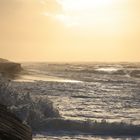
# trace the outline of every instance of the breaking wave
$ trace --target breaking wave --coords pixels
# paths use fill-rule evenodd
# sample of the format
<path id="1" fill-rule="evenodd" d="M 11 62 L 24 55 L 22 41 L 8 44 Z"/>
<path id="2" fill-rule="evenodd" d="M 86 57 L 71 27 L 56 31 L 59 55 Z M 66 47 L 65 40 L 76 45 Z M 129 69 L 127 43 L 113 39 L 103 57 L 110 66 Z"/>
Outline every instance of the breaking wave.
<path id="1" fill-rule="evenodd" d="M 136 78 L 140 78 L 140 73 L 139 64 L 104 64 L 69 64 L 45 64 L 47 63 L 42 64 L 38 63 L 40 64 L 30 64 L 22 66 L 26 69 L 29 69 L 26 72 L 26 74 L 33 75 L 37 75 L 41 77 L 42 76 L 52 76 L 65 77 L 62 74 L 63 71 L 63 74 L 76 73 L 84 73 L 95 74 L 114 75 L 127 76 Z"/>
<path id="2" fill-rule="evenodd" d="M 72 132 L 85 133 L 93 135 L 97 135 L 114 136 L 140 136 L 140 126 L 128 124 L 122 123 L 109 123 L 104 120 L 101 122 L 82 121 L 74 120 L 69 120 L 57 118 L 53 119 L 46 119 L 46 120 L 39 123 L 38 126 L 39 127 L 34 126 L 34 130 L 38 131 L 63 131 Z"/>

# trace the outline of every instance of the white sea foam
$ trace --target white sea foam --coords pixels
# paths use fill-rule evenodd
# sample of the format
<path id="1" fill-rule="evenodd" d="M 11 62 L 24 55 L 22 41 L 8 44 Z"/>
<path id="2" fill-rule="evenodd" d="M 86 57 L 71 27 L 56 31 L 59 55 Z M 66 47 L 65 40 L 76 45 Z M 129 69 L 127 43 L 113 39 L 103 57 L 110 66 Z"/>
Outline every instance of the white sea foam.
<path id="1" fill-rule="evenodd" d="M 139 78 L 139 74 L 140 64 L 94 64 L 49 64 L 45 63 L 41 64 L 37 64 L 31 65 L 24 64 L 23 66 L 27 71 L 27 73 L 21 77 L 20 81 L 26 80 L 33 81 L 29 83 L 24 82 L 16 83 L 15 88 L 31 91 L 33 96 L 48 96 L 54 103 L 59 109 L 60 113 L 64 118 L 72 120 L 93 120 L 100 121 L 104 119 L 110 122 L 123 122 L 135 124 L 140 124 L 140 89 L 139 87 L 140 83 Z M 55 139 L 68 139 L 87 139 L 83 136 L 78 137 L 64 136 L 51 136 L 46 138 L 50 140 Z M 95 140 L 96 138 L 90 137 L 89 140 Z M 72 79 L 70 81 L 67 79 Z M 96 139 L 101 139 L 100 137 Z M 32 72 L 30 71 L 32 68 Z"/>
<path id="2" fill-rule="evenodd" d="M 81 82 L 83 81 L 73 80 L 62 78 L 50 76 L 43 75 L 45 76 L 39 75 L 41 76 L 35 75 L 23 75 L 21 76 L 14 80 L 14 81 L 21 82 L 28 82 L 43 81 L 57 82 L 68 83 L 76 83 Z"/>
<path id="3" fill-rule="evenodd" d="M 109 72 L 115 72 L 119 70 L 118 68 L 110 67 L 103 67 L 105 68 L 100 68 L 94 70 L 100 71 Z"/>

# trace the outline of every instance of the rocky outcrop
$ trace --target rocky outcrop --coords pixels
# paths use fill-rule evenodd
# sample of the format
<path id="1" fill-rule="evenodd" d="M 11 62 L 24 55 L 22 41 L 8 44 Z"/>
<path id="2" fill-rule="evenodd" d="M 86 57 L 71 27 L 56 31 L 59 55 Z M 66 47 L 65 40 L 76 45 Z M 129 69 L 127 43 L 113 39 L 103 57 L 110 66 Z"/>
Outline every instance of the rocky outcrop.
<path id="1" fill-rule="evenodd" d="M 25 125 L 23 124 L 22 123 L 15 115 L 8 110 L 6 106 L 0 104 L 0 140 L 32 140 L 32 136 L 31 129 Z"/>
<path id="2" fill-rule="evenodd" d="M 0 63 L 1 63 L 4 62 L 2 63 L 8 62 L 8 60 L 0 58 Z"/>
<path id="3" fill-rule="evenodd" d="M 1 59 L 0 57 L 0 73 L 5 74 L 14 74 L 21 71 L 22 67 L 21 69 L 21 64 L 8 61 L 9 60 Z"/>

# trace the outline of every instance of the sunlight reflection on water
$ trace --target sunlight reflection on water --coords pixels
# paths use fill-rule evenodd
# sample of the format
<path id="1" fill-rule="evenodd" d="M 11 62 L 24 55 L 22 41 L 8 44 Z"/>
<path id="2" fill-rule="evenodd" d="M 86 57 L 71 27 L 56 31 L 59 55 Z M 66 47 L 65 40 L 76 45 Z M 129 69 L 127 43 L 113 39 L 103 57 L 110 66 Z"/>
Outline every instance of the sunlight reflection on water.
<path id="1" fill-rule="evenodd" d="M 111 72 L 115 72 L 119 70 L 116 68 L 110 67 L 108 68 L 102 68 L 94 69 L 98 71 Z"/>
<path id="2" fill-rule="evenodd" d="M 101 136 L 97 136 L 83 135 L 76 135 L 72 136 L 72 135 L 63 136 L 59 135 L 61 136 L 57 135 L 59 136 L 55 135 L 54 136 L 52 135 L 53 136 L 49 135 L 50 136 L 42 135 L 38 135 L 34 137 L 33 140 L 140 140 L 140 138 L 138 137 L 106 137 L 108 136 L 104 137 L 106 136 L 99 137 Z"/>
<path id="3" fill-rule="evenodd" d="M 35 76 L 27 75 L 23 75 L 21 76 L 15 80 L 13 81 L 22 82 L 28 82 L 43 81 L 57 82 L 70 83 L 78 83 L 83 81 L 81 81 L 73 80 L 56 77 L 50 76 Z"/>

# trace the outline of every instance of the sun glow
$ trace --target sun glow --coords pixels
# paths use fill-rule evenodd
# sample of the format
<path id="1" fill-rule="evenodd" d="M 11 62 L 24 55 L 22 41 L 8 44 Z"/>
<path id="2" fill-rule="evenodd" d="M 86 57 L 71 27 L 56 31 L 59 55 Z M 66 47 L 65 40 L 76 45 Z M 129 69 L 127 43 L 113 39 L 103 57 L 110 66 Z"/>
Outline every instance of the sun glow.
<path id="1" fill-rule="evenodd" d="M 114 12 L 115 6 L 121 1 L 119 0 L 57 0 L 60 5 L 62 6 L 63 11 L 64 12 L 59 15 L 56 16 L 55 14 L 55 18 L 63 23 L 67 26 L 69 27 L 73 26 L 84 27 L 91 27 L 103 24 L 112 24 L 111 26 L 115 24 L 115 27 L 118 20 L 118 17 L 119 13 Z M 114 26 L 113 27 L 114 29 Z"/>
<path id="2" fill-rule="evenodd" d="M 17 61 L 60 61 L 58 62 L 66 61 L 64 62 L 73 61 L 119 61 L 140 61 L 140 0 L 0 0 L 0 57 L 1 57 Z"/>
<path id="3" fill-rule="evenodd" d="M 116 0 L 58 0 L 59 3 L 61 3 L 64 10 L 69 12 L 72 11 L 77 11 L 88 10 L 93 9 L 91 10 L 98 9 L 106 8 L 114 4 Z"/>

